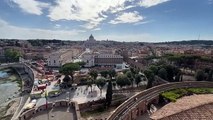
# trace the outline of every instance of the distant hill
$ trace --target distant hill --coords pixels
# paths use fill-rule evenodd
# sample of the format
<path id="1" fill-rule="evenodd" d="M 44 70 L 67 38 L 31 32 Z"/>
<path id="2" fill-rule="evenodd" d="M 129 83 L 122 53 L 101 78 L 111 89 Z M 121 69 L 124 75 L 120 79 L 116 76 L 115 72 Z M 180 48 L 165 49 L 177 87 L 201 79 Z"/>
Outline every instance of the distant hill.
<path id="1" fill-rule="evenodd" d="M 195 45 L 199 44 L 206 45 L 213 45 L 213 40 L 185 40 L 181 41 L 177 41 L 165 42 L 154 43 L 157 44 L 171 44 L 184 45 Z"/>

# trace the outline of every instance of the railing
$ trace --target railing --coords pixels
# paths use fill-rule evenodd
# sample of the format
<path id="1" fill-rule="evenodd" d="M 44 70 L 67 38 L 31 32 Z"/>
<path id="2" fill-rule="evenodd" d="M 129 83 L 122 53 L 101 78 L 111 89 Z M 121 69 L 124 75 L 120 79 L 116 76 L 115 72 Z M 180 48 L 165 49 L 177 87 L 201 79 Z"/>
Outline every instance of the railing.
<path id="1" fill-rule="evenodd" d="M 180 88 L 187 88 L 204 87 L 213 87 L 213 82 L 197 82 L 193 81 L 195 82 L 184 82 L 168 83 L 153 87 L 149 89 L 143 91 L 133 96 L 116 108 L 114 112 L 108 117 L 108 120 L 118 120 L 122 116 L 126 114 L 135 106 L 142 102 L 145 102 L 150 99 L 156 97 L 161 93 L 168 90 Z"/>

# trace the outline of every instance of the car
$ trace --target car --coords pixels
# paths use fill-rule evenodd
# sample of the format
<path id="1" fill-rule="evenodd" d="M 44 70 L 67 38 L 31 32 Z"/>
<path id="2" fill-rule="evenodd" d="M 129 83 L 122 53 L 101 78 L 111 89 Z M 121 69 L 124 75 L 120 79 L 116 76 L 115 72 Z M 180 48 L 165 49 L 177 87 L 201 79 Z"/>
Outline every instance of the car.
<path id="1" fill-rule="evenodd" d="M 53 97 L 57 97 L 62 93 L 60 92 L 56 92 L 48 95 L 50 98 Z"/>
<path id="2" fill-rule="evenodd" d="M 29 103 L 35 103 L 35 105 L 37 101 L 38 100 L 34 99 Z"/>

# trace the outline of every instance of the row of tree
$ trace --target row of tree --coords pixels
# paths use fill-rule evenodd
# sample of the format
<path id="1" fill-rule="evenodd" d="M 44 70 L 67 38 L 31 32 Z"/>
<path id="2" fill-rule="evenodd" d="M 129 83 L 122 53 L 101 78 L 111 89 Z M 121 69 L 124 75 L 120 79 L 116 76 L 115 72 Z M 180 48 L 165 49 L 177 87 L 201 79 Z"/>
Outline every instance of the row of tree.
<path id="1" fill-rule="evenodd" d="M 100 90 L 102 96 L 102 90 L 103 88 L 106 84 L 108 81 L 108 84 L 106 96 L 105 106 L 109 107 L 111 103 L 112 99 L 112 93 L 113 95 L 112 88 L 112 84 L 111 80 L 113 76 L 114 78 L 116 74 L 117 73 L 113 70 L 101 72 L 101 76 L 102 74 L 105 78 L 101 78 L 97 79 L 98 75 L 98 72 L 95 70 L 91 70 L 89 73 L 90 77 L 89 77 L 86 79 L 84 79 L 87 84 L 91 87 L 91 92 L 92 90 L 92 85 L 95 84 L 97 85 Z M 72 84 L 74 81 L 74 72 L 80 70 L 80 68 L 85 64 L 81 62 L 77 62 L 79 63 L 68 63 L 62 66 L 59 71 L 61 71 L 59 72 L 65 75 L 63 81 L 67 86 Z M 110 80 L 108 80 L 106 79 L 109 75 Z M 71 78 L 69 77 L 70 75 L 71 77 Z"/>
<path id="2" fill-rule="evenodd" d="M 181 70 L 180 70 L 176 67 L 171 65 L 163 64 L 159 64 L 155 65 L 151 65 L 148 69 L 144 71 L 144 73 L 146 76 L 148 80 L 147 87 L 148 88 L 152 87 L 152 85 L 155 79 L 155 75 L 156 75 L 165 80 L 169 82 L 175 82 L 182 81 L 182 77 Z"/>
<path id="3" fill-rule="evenodd" d="M 197 81 L 213 81 L 213 69 L 211 68 L 207 68 L 203 70 L 198 70 L 196 73 L 195 77 Z"/>
<path id="4" fill-rule="evenodd" d="M 188 68 L 193 69 L 195 65 L 196 61 L 207 62 L 213 63 L 213 60 L 210 58 L 200 56 L 194 55 L 187 55 L 171 54 L 167 54 L 164 56 L 162 56 L 177 66 L 180 67 Z"/>

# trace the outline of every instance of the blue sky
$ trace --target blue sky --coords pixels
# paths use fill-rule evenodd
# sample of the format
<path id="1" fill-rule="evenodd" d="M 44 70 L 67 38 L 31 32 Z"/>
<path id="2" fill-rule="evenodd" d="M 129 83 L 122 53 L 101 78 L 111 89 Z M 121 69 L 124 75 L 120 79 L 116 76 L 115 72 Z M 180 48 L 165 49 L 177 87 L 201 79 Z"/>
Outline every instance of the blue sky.
<path id="1" fill-rule="evenodd" d="M 74 40 L 86 40 L 90 34 L 93 34 L 97 40 L 106 40 L 106 39 L 122 41 L 132 41 L 149 42 L 170 41 L 185 40 L 198 39 L 199 34 L 201 39 L 213 39 L 213 0 L 0 0 L 0 38 L 36 39 L 51 39 Z"/>

